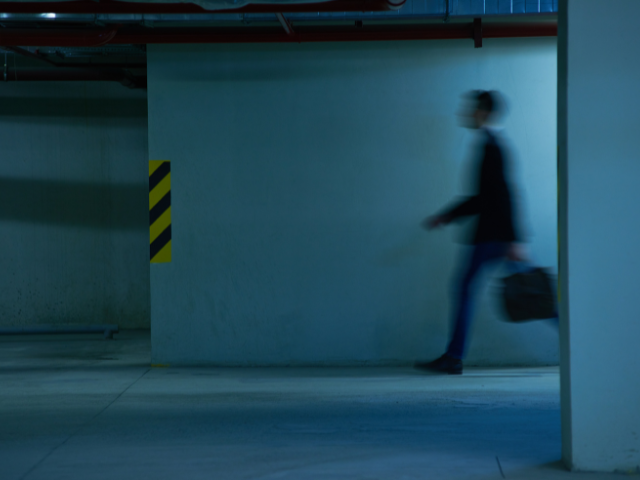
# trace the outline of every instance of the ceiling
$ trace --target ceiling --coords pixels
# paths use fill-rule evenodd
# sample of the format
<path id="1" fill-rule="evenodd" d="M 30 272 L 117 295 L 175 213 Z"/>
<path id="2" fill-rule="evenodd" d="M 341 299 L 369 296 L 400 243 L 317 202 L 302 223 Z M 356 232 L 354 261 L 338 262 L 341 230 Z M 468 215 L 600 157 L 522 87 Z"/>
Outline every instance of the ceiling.
<path id="1" fill-rule="evenodd" d="M 4 57 L 4 81 L 25 81 L 88 80 L 117 81 L 131 88 L 146 88 L 146 45 L 153 43 L 212 43 L 358 41 L 430 39 L 469 39 L 470 47 L 482 47 L 482 38 L 549 36 L 556 35 L 557 0 L 337 0 L 318 3 L 269 3 L 241 3 L 242 7 L 236 10 L 190 13 L 189 9 L 200 5 L 163 2 L 144 3 L 101 0 L 88 3 L 95 12 L 89 13 L 84 1 L 50 2 L 0 2 L 0 28 L 0 52 Z M 153 10 L 180 7 L 184 13 L 131 13 L 137 9 Z"/>

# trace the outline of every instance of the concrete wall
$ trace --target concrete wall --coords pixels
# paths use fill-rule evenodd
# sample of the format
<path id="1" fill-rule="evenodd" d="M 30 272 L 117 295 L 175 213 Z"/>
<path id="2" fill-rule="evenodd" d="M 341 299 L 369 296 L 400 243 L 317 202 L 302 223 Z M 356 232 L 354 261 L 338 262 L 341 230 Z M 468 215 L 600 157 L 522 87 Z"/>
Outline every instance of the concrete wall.
<path id="1" fill-rule="evenodd" d="M 125 328 L 149 327 L 147 120 L 146 92 L 129 90 L 119 84 L 95 83 L 28 82 L 3 84 L 0 89 L 0 144 L 2 148 L 0 167 L 0 245 L 2 272 L 0 279 L 0 326 L 25 326 L 37 324 L 77 324 L 116 323 Z"/>
<path id="2" fill-rule="evenodd" d="M 305 365 L 405 364 L 442 354 L 448 337 L 450 281 L 458 248 L 453 241 L 461 235 L 456 229 L 430 234 L 418 227 L 422 218 L 438 209 L 464 188 L 460 178 L 468 163 L 472 133 L 457 126 L 455 115 L 462 93 L 474 88 L 499 88 L 512 99 L 512 112 L 506 128 L 517 153 L 518 174 L 525 186 L 535 258 L 544 265 L 556 266 L 556 39 L 487 40 L 483 49 L 474 49 L 470 41 L 278 45 L 195 46 L 149 46 L 149 158 L 172 160 L 173 263 L 151 266 L 153 362 L 174 364 Z M 555 364 L 558 353 L 557 331 L 544 323 L 516 326 L 498 321 L 501 311 L 494 295 L 483 298 L 467 362 L 479 364 Z M 498 289 L 494 281 L 487 291 Z"/>
<path id="3" fill-rule="evenodd" d="M 617 0 L 605 3 L 595 0 L 562 1 L 559 58 L 559 128 L 561 200 L 561 277 L 562 297 L 561 312 L 563 363 L 562 375 L 563 445 L 565 462 L 574 470 L 640 472 L 640 348 L 640 305 L 637 300 L 640 281 L 640 225 L 637 212 L 640 196 L 637 180 L 640 175 L 638 136 L 640 129 L 640 64 L 636 61 L 640 41 L 633 35 L 635 21 L 640 15 L 640 3 L 635 0 Z M 593 35 L 595 24 L 598 34 Z"/>

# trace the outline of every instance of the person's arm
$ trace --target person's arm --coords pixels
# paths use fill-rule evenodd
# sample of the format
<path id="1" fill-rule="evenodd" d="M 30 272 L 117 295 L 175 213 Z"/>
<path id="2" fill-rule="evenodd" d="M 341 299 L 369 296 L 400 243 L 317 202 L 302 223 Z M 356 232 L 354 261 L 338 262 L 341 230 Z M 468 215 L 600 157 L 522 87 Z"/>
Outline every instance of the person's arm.
<path id="1" fill-rule="evenodd" d="M 480 213 L 481 198 L 480 195 L 475 195 L 466 198 L 453 206 L 445 210 L 441 215 L 447 217 L 451 221 L 461 217 L 475 215 Z"/>
<path id="2" fill-rule="evenodd" d="M 423 221 L 423 226 L 428 229 L 436 228 L 442 225 L 446 225 L 458 218 L 466 216 L 474 215 L 479 213 L 480 199 L 478 195 L 467 197 L 467 198 L 457 203 L 453 206 L 436 215 L 429 217 Z"/>

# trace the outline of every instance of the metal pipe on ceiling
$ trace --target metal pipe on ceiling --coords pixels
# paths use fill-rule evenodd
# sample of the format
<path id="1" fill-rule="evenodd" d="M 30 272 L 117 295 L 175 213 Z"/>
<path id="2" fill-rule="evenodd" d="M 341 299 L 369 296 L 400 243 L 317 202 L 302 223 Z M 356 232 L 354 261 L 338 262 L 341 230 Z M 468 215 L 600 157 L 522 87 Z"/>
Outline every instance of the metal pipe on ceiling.
<path id="1" fill-rule="evenodd" d="M 136 70 L 136 65 L 129 65 L 122 66 L 113 64 L 109 65 L 91 65 L 85 66 L 77 64 L 59 64 L 50 60 L 46 57 L 21 47 L 5 46 L 4 49 L 13 53 L 38 60 L 54 68 L 42 69 L 25 68 L 17 69 L 14 64 L 13 70 L 9 68 L 5 52 L 4 81 L 116 81 L 130 88 L 146 88 L 146 65 L 137 65 L 139 67 L 138 74 L 144 69 L 143 75 L 133 75 L 130 70 Z"/>
<path id="2" fill-rule="evenodd" d="M 124 76 L 122 71 L 114 69 L 68 69 L 36 69 L 28 68 L 22 69 L 8 68 L 6 76 L 6 81 L 99 81 L 121 81 Z"/>
<path id="3" fill-rule="evenodd" d="M 73 30 L 51 29 L 0 29 L 0 46 L 20 46 L 24 47 L 33 46 L 63 46 L 96 47 L 103 46 L 113 41 L 117 33 L 117 29 L 114 28 L 110 29 L 85 29 Z"/>
<path id="4" fill-rule="evenodd" d="M 129 24 L 146 25 L 161 23 L 165 26 L 175 23 L 203 24 L 210 23 L 222 24 L 227 23 L 243 24 L 271 22 L 278 22 L 278 13 L 211 13 L 189 14 L 58 14 L 51 16 L 45 14 L 0 13 L 0 23 L 8 27 L 12 24 L 36 24 L 45 27 L 57 24 L 102 25 L 125 25 Z M 302 22 L 366 20 L 384 20 L 402 21 L 442 19 L 445 23 L 454 18 L 472 18 L 478 15 L 454 15 L 450 12 L 446 18 L 439 12 L 413 10 L 413 0 L 407 0 L 403 9 L 399 11 L 375 12 L 289 12 L 283 17 L 288 21 L 297 23 Z M 554 19 L 556 14 L 552 12 L 527 14 L 527 18 L 531 19 L 536 16 L 541 21 L 546 18 Z M 482 16 L 488 22 L 496 15 Z M 498 17 L 507 18 L 513 15 L 509 13 Z"/>
<path id="5" fill-rule="evenodd" d="M 197 28 L 130 28 L 95 30 L 62 30 L 48 29 L 26 30 L 0 30 L 0 45 L 79 47 L 95 47 L 104 45 L 131 44 L 158 44 L 233 43 L 283 43 L 353 41 L 428 40 L 445 39 L 477 39 L 477 27 L 472 23 L 450 23 L 448 24 L 425 24 L 365 25 L 361 27 L 328 25 L 311 26 L 297 25 L 293 34 L 287 34 L 281 27 Z M 532 24 L 482 24 L 482 38 L 503 38 L 546 37 L 557 36 L 557 24 L 549 22 Z"/>
<path id="6" fill-rule="evenodd" d="M 16 54 L 37 60 L 46 63 L 51 66 L 57 66 L 56 62 L 53 62 L 44 56 L 42 56 L 27 49 L 21 47 L 13 46 L 3 46 L 4 50 L 10 51 Z"/>
<path id="7" fill-rule="evenodd" d="M 9 68 L 4 71 L 4 82 L 43 81 L 96 81 L 117 82 L 130 88 L 146 88 L 147 80 L 146 74 L 141 76 L 131 76 L 118 69 L 75 69 L 71 68 L 67 69 L 21 69 Z"/>
<path id="8" fill-rule="evenodd" d="M 134 2 L 111 0 L 73 0 L 69 1 L 35 2 L 15 1 L 3 1 L 1 9 L 5 13 L 63 14 L 67 13 L 84 14 L 88 13 L 95 14 L 186 14 L 209 13 L 231 13 L 320 12 L 365 11 L 369 12 L 378 11 L 396 10 L 402 7 L 406 0 L 331 0 L 323 2 L 299 3 L 250 4 L 240 8 L 234 9 L 207 10 L 195 3 L 158 3 Z"/>
<path id="9" fill-rule="evenodd" d="M 39 53 L 39 49 L 35 49 L 35 52 L 23 47 L 9 46 L 3 46 L 1 49 L 26 57 L 39 61 L 56 68 L 81 68 L 98 69 L 102 68 L 113 69 L 136 70 L 146 69 L 147 67 L 146 63 L 135 63 L 127 62 L 123 63 L 105 62 L 79 62 L 75 61 L 66 63 L 52 61 L 49 56 Z"/>

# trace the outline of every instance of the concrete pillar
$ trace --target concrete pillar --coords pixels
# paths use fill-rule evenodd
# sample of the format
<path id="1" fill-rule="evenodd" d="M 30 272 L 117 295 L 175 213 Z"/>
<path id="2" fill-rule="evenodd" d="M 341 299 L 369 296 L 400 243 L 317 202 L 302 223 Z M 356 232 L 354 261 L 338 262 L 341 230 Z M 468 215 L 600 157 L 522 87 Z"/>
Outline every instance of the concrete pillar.
<path id="1" fill-rule="evenodd" d="M 640 0 L 563 0 L 560 4 L 558 65 L 559 163 L 560 196 L 559 200 L 561 331 L 563 458 L 569 469 L 585 471 L 640 471 L 640 38 L 636 27 L 640 17 Z"/>

